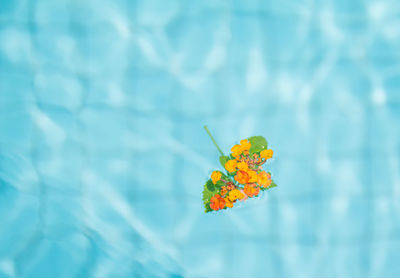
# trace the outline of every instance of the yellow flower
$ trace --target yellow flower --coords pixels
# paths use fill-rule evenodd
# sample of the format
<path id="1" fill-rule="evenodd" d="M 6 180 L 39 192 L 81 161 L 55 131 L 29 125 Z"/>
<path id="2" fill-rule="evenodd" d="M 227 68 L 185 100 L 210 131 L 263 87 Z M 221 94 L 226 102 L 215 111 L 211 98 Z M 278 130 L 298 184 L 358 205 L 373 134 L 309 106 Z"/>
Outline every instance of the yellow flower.
<path id="1" fill-rule="evenodd" d="M 226 207 L 232 208 L 233 206 L 233 202 L 228 198 L 230 197 L 226 197 L 224 198 Z"/>
<path id="2" fill-rule="evenodd" d="M 229 198 L 231 201 L 232 202 L 236 201 L 238 199 L 242 199 L 244 196 L 242 192 L 237 189 L 235 189 L 229 192 Z"/>
<path id="3" fill-rule="evenodd" d="M 248 183 L 249 179 L 249 175 L 244 171 L 241 170 L 237 171 L 237 172 L 234 178 L 234 179 L 241 184 L 245 184 Z"/>
<path id="4" fill-rule="evenodd" d="M 265 172 L 264 170 L 257 175 L 257 180 L 258 184 L 262 186 L 263 187 L 267 187 L 272 183 L 271 176 L 270 174 Z"/>
<path id="5" fill-rule="evenodd" d="M 246 171 L 248 170 L 248 166 L 246 162 L 238 162 L 237 164 L 237 168 L 240 170 Z"/>
<path id="6" fill-rule="evenodd" d="M 261 151 L 260 156 L 265 159 L 267 160 L 268 159 L 272 158 L 273 154 L 273 150 L 269 149 Z"/>
<path id="7" fill-rule="evenodd" d="M 222 176 L 221 172 L 217 171 L 213 171 L 211 175 L 211 179 L 214 185 L 215 183 L 216 185 L 216 182 L 220 180 Z"/>
<path id="8" fill-rule="evenodd" d="M 242 154 L 242 150 L 241 146 L 236 144 L 237 145 L 234 145 L 231 149 L 232 155 L 233 157 L 237 157 L 240 156 L 241 152 Z"/>
<path id="9" fill-rule="evenodd" d="M 257 174 L 256 172 L 252 170 L 248 170 L 248 172 L 246 173 L 248 173 L 250 178 L 249 179 L 249 183 L 252 183 L 257 182 Z"/>
<path id="10" fill-rule="evenodd" d="M 236 167 L 237 163 L 236 160 L 228 160 L 225 165 L 226 170 L 229 172 L 234 172 L 236 171 Z"/>
<path id="11" fill-rule="evenodd" d="M 242 151 L 248 150 L 246 151 L 250 150 L 251 146 L 251 142 L 250 144 L 249 140 L 245 139 L 243 140 L 241 140 L 240 143 Z"/>

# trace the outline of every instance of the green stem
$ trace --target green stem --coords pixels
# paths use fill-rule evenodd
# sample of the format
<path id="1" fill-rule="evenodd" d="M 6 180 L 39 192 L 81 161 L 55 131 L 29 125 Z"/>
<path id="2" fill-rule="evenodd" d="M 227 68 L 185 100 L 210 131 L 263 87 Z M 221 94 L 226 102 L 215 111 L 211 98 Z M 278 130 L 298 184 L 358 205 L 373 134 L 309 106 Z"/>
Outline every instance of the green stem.
<path id="1" fill-rule="evenodd" d="M 218 145 L 208 129 L 208 128 L 205 124 L 204 128 L 212 141 L 222 156 L 224 156 L 224 154 Z"/>

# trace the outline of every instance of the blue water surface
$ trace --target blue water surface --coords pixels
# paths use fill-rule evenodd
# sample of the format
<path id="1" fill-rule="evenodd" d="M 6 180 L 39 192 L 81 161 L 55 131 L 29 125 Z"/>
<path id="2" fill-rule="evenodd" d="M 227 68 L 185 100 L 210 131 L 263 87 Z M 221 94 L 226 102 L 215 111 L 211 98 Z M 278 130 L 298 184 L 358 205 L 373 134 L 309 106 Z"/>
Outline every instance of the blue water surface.
<path id="1" fill-rule="evenodd" d="M 400 46 L 400 2 L 396 0 L 325 0 L 168 1 L 18 0 L 0 0 L 0 277 L 69 277 L 353 277 L 400 277 Z M 202 128 L 206 123 L 225 152 L 241 139 L 256 135 L 266 136 L 275 157 L 267 166 L 278 186 L 261 197 L 227 211 L 205 214 L 201 198 L 204 183 L 214 169 L 220 169 L 217 151 Z"/>

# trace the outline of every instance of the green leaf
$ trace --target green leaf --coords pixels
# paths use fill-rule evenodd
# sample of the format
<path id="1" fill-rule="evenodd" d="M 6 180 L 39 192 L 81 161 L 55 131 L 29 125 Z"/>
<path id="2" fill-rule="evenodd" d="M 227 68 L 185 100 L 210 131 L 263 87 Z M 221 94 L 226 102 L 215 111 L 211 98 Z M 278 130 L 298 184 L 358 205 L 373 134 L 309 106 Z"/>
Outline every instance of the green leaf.
<path id="1" fill-rule="evenodd" d="M 215 187 L 218 189 L 222 189 L 220 188 L 226 184 L 220 180 L 216 182 L 218 183 L 215 184 Z"/>
<path id="2" fill-rule="evenodd" d="M 205 208 L 205 212 L 207 212 L 211 211 L 211 208 L 209 207 L 210 199 L 218 192 L 210 179 L 205 183 L 203 193 L 203 199 Z M 208 185 L 210 185 L 211 182 L 212 187 Z"/>
<path id="3" fill-rule="evenodd" d="M 211 197 L 215 195 L 216 192 L 209 191 L 205 186 L 203 193 L 203 199 L 204 203 L 208 203 L 210 201 Z"/>
<path id="4" fill-rule="evenodd" d="M 273 181 L 272 182 L 268 188 L 268 189 L 279 186 Z"/>
<path id="5" fill-rule="evenodd" d="M 249 151 L 251 155 L 252 154 L 260 152 L 268 147 L 268 144 L 265 138 L 261 136 L 253 136 L 247 139 L 251 142 L 251 147 Z"/>
<path id="6" fill-rule="evenodd" d="M 211 208 L 209 203 L 205 204 L 205 211 L 206 213 L 214 210 L 211 209 Z"/>
<path id="7" fill-rule="evenodd" d="M 227 156 L 221 156 L 220 155 L 219 160 L 223 168 L 224 169 L 225 169 L 225 165 L 226 163 L 229 159 L 229 157 Z"/>
<path id="8" fill-rule="evenodd" d="M 216 190 L 214 185 L 212 181 L 210 180 L 208 180 L 206 184 L 207 189 L 210 191 L 214 191 Z"/>

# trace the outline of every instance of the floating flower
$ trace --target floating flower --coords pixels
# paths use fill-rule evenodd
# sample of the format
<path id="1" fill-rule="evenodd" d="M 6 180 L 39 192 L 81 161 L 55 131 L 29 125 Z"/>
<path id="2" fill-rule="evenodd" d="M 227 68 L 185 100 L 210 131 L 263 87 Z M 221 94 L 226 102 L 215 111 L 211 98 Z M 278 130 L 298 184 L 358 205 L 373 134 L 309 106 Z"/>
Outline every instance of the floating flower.
<path id="1" fill-rule="evenodd" d="M 260 190 L 260 188 L 255 186 L 254 184 L 246 184 L 244 187 L 244 191 L 247 196 L 249 197 L 253 197 L 258 195 Z"/>
<path id="2" fill-rule="evenodd" d="M 229 172 L 235 172 L 236 170 L 237 163 L 236 160 L 228 160 L 225 165 L 225 169 Z"/>
<path id="3" fill-rule="evenodd" d="M 267 187 L 272 183 L 271 176 L 270 174 L 265 172 L 264 170 L 257 175 L 257 180 L 258 184 L 262 186 L 263 187 Z"/>
<path id="4" fill-rule="evenodd" d="M 237 157 L 241 155 L 242 151 L 242 149 L 240 145 L 234 145 L 231 149 L 232 155 L 233 157 Z"/>
<path id="5" fill-rule="evenodd" d="M 263 158 L 267 160 L 268 159 L 272 158 L 273 154 L 273 150 L 269 149 L 267 149 L 260 152 L 261 159 L 262 158 Z"/>
<path id="6" fill-rule="evenodd" d="M 210 208 L 214 210 L 219 210 L 224 208 L 225 206 L 225 202 L 224 198 L 223 198 L 218 194 L 217 194 L 212 197 L 211 196 L 210 203 Z"/>
<path id="7" fill-rule="evenodd" d="M 229 199 L 233 202 L 237 200 L 238 199 L 242 199 L 244 196 L 240 190 L 236 189 L 235 189 L 229 192 Z"/>
<path id="8" fill-rule="evenodd" d="M 247 169 L 249 168 L 247 163 L 245 162 L 239 162 L 237 164 L 237 168 L 240 170 L 245 171 L 249 170 Z"/>
<path id="9" fill-rule="evenodd" d="M 219 171 L 213 171 L 211 175 L 211 179 L 214 185 L 215 183 L 216 185 L 216 182 L 220 180 L 222 176 L 222 173 Z"/>
<path id="10" fill-rule="evenodd" d="M 240 144 L 242 151 L 249 151 L 251 147 L 251 144 L 248 139 L 243 139 L 245 140 L 241 140 L 240 143 Z"/>
<path id="11" fill-rule="evenodd" d="M 248 173 L 242 170 L 238 170 L 234 178 L 237 182 L 241 184 L 245 184 L 248 183 L 250 177 L 249 177 Z"/>
<path id="12" fill-rule="evenodd" d="M 226 174 L 220 171 L 213 171 L 210 179 L 205 183 L 203 194 L 203 199 L 206 212 L 221 210 L 233 207 L 237 200 L 244 201 L 252 197 L 258 196 L 261 190 L 266 190 L 277 186 L 271 179 L 271 174 L 266 172 L 262 168 L 267 159 L 273 158 L 273 150 L 267 148 L 268 144 L 264 137 L 260 136 L 255 136 L 242 140 L 231 148 L 231 155 L 225 156 L 206 127 L 206 131 L 217 148 L 221 155 L 219 160 L 224 169 L 226 169 Z"/>

